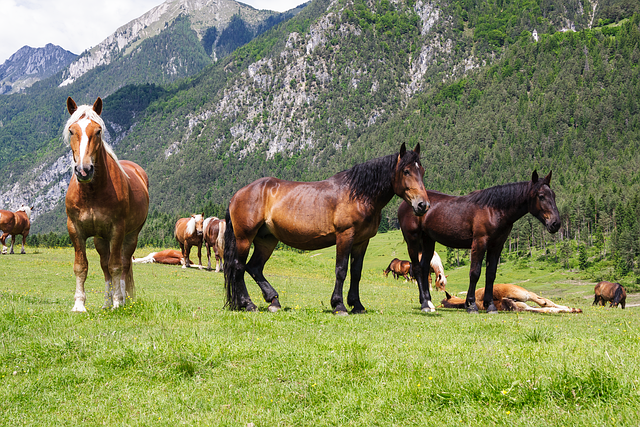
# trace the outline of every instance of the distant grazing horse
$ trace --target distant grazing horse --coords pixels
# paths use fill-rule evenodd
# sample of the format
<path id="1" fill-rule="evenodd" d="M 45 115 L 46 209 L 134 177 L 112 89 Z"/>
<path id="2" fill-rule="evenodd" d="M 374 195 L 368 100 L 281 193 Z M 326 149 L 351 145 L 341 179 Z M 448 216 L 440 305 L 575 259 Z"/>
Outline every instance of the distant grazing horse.
<path id="1" fill-rule="evenodd" d="M 444 291 L 447 284 L 447 277 L 444 273 L 444 268 L 440 257 L 437 252 L 434 251 L 430 264 L 429 275 L 427 276 L 429 285 L 429 291 L 432 292 L 432 282 L 431 273 L 435 273 L 435 286 L 437 290 Z"/>
<path id="2" fill-rule="evenodd" d="M 203 214 L 194 214 L 187 218 L 181 218 L 176 222 L 174 234 L 180 246 L 184 260 L 183 268 L 190 267 L 192 264 L 189 258 L 191 247 L 197 246 L 198 250 L 199 267 L 202 266 L 201 252 L 203 241 L 203 223 L 204 219 Z"/>
<path id="3" fill-rule="evenodd" d="M 423 215 L 430 206 L 423 182 L 424 170 L 420 162 L 420 146 L 409 152 L 403 143 L 399 153 L 371 160 L 319 182 L 294 182 L 271 178 L 262 178 L 242 188 L 232 197 L 226 216 L 224 263 L 225 284 L 227 296 L 225 305 L 234 310 L 245 309 L 253 312 L 257 307 L 250 299 L 244 279 L 245 269 L 252 276 L 261 289 L 270 311 L 277 311 L 280 307 L 278 294 L 263 275 L 263 268 L 279 241 L 297 249 L 313 250 L 336 245 L 336 278 L 331 304 L 335 314 L 348 314 L 343 299 L 343 285 L 351 258 L 351 281 L 347 302 L 353 309 L 352 313 L 364 313 L 365 309 L 360 300 L 359 287 L 364 256 L 370 239 L 376 234 L 380 223 L 382 208 L 396 195 L 404 199 L 417 215 Z M 254 246 L 253 255 L 247 264 L 251 242 Z"/>
<path id="4" fill-rule="evenodd" d="M 572 308 L 555 304 L 550 300 L 540 296 L 519 286 L 511 284 L 494 284 L 493 291 L 493 302 L 498 311 L 526 311 L 546 313 L 582 313 L 582 310 L 578 308 Z M 446 308 L 465 308 L 466 304 L 465 300 L 461 298 L 452 296 L 446 293 L 446 298 L 442 301 L 442 305 Z M 475 296 L 481 309 L 484 309 L 486 303 L 484 298 L 485 294 L 485 288 L 481 288 L 475 291 Z M 529 306 L 526 302 L 531 301 L 539 305 L 540 308 Z"/>
<path id="5" fill-rule="evenodd" d="M 22 243 L 21 254 L 25 254 L 25 243 L 30 230 L 30 216 L 33 208 L 22 204 L 15 213 L 4 210 L 0 210 L 0 229 L 3 233 L 0 239 L 1 244 L 2 242 L 2 254 L 7 254 L 6 239 L 11 235 L 11 245 L 9 253 L 14 255 L 14 246 L 16 235 L 22 235 Z"/>
<path id="6" fill-rule="evenodd" d="M 134 258 L 133 261 L 135 263 L 156 263 L 174 265 L 183 265 L 184 263 L 182 253 L 180 250 L 172 249 L 167 249 L 162 251 L 152 253 L 142 258 Z"/>
<path id="7" fill-rule="evenodd" d="M 405 261 L 394 258 L 389 265 L 383 272 L 386 278 L 391 271 L 394 278 L 403 277 L 408 281 L 412 280 L 411 273 L 411 265 L 410 261 Z"/>
<path id="8" fill-rule="evenodd" d="M 550 189 L 551 172 L 544 178 L 539 178 L 535 170 L 530 181 L 511 183 L 473 192 L 465 196 L 453 196 L 433 191 L 427 191 L 432 206 L 425 216 L 417 217 L 411 211 L 410 207 L 403 202 L 398 209 L 399 222 L 407 245 L 419 291 L 420 302 L 423 311 L 434 311 L 428 287 L 425 283 L 428 270 L 436 242 L 454 248 L 471 248 L 470 282 L 467 295 L 466 306 L 468 312 L 478 312 L 475 295 L 476 285 L 480 276 L 483 258 L 486 252 L 486 290 L 484 306 L 488 312 L 495 312 L 496 308 L 491 298 L 498 262 L 504 243 L 508 237 L 514 222 L 529 213 L 539 219 L 551 233 L 557 232 L 561 224 L 555 201 L 555 193 Z M 422 259 L 418 262 L 418 255 L 422 251 Z"/>
<path id="9" fill-rule="evenodd" d="M 595 298 L 592 305 L 605 305 L 606 301 L 610 301 L 610 307 L 617 307 L 619 303 L 623 310 L 626 305 L 626 291 L 624 287 L 618 283 L 614 283 L 606 281 L 601 281 L 594 287 Z"/>
<path id="10" fill-rule="evenodd" d="M 66 196 L 67 229 L 75 250 L 74 272 L 76 276 L 75 304 L 72 310 L 76 312 L 86 312 L 84 284 L 87 277 L 88 265 L 86 253 L 86 239 L 93 236 L 95 247 L 100 256 L 100 264 L 104 274 L 106 287 L 104 308 L 116 308 L 125 304 L 127 298 L 135 298 L 135 289 L 131 261 L 137 245 L 138 235 L 146 220 L 149 206 L 148 177 L 141 167 L 130 161 L 119 161 L 110 146 L 102 140 L 103 121 L 100 116 L 103 101 L 99 97 L 92 106 L 79 106 L 69 97 L 67 101 L 67 109 L 71 115 L 64 128 L 64 138 L 70 144 L 73 154 L 73 173 Z"/>
<path id="11" fill-rule="evenodd" d="M 222 260 L 223 262 L 224 244 L 224 234 L 226 227 L 226 222 L 215 217 L 209 217 L 204 220 L 203 227 L 203 237 L 207 252 L 208 266 L 208 270 L 211 270 L 211 249 L 213 248 L 216 265 L 216 272 L 220 271 Z"/>

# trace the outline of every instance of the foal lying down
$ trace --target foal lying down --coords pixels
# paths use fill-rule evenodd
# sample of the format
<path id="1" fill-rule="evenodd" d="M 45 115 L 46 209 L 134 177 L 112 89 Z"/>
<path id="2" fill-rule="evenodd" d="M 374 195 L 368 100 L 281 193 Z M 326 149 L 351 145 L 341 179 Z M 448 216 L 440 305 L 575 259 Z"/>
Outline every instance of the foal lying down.
<path id="1" fill-rule="evenodd" d="M 544 313 L 582 313 L 581 309 L 568 307 L 559 305 L 546 298 L 540 296 L 519 286 L 511 284 L 494 284 L 493 293 L 493 301 L 498 311 L 528 311 Z M 446 299 L 442 300 L 442 306 L 446 308 L 454 308 L 465 309 L 465 299 L 452 296 L 446 292 Z M 476 301 L 480 310 L 485 309 L 483 305 L 484 292 L 485 288 L 480 288 L 475 291 Z M 533 307 L 527 304 L 526 301 L 533 301 L 541 307 Z"/>

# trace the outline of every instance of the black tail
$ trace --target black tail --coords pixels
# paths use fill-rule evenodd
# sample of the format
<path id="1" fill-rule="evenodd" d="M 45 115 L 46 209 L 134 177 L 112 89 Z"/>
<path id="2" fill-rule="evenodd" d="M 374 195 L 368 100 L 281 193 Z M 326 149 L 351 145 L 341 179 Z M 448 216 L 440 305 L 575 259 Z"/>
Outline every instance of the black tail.
<path id="1" fill-rule="evenodd" d="M 240 294 L 238 291 L 238 278 L 238 255 L 236 238 L 234 232 L 233 226 L 228 208 L 225 216 L 226 224 L 226 228 L 224 236 L 224 262 L 223 269 L 225 280 L 226 299 L 224 307 L 233 310 L 238 310 L 241 308 L 240 301 Z"/>

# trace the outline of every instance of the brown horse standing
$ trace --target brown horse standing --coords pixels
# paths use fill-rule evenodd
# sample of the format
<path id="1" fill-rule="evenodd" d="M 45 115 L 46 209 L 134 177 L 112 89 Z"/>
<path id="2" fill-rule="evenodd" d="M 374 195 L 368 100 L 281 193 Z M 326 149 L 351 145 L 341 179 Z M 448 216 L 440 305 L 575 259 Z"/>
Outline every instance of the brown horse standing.
<path id="1" fill-rule="evenodd" d="M 14 248 L 15 238 L 18 234 L 22 236 L 22 243 L 21 254 L 25 254 L 25 243 L 30 230 L 30 216 L 33 208 L 25 205 L 22 205 L 15 213 L 10 211 L 0 210 L 0 229 L 3 233 L 0 239 L 1 244 L 2 242 L 2 254 L 7 254 L 6 239 L 11 235 L 11 245 L 9 253 L 14 255 Z"/>
<path id="2" fill-rule="evenodd" d="M 149 202 L 148 177 L 141 167 L 131 161 L 119 161 L 111 148 L 101 137 L 104 124 L 100 116 L 103 101 L 98 97 L 93 106 L 79 106 L 69 97 L 67 101 L 67 109 L 71 115 L 64 129 L 65 140 L 69 142 L 73 153 L 73 173 L 66 196 L 67 227 L 75 250 L 74 272 L 76 276 L 76 290 L 73 311 L 84 313 L 86 296 L 84 289 L 88 268 L 86 253 L 86 239 L 93 236 L 95 247 L 100 256 L 100 264 L 104 274 L 106 287 L 104 308 L 116 308 L 125 304 L 127 298 L 133 298 L 135 291 L 131 262 L 138 240 L 138 235 L 146 220 Z"/>
<path id="3" fill-rule="evenodd" d="M 514 222 L 529 212 L 543 223 L 549 232 L 554 233 L 560 228 L 561 222 L 555 201 L 555 195 L 550 186 L 551 172 L 544 178 L 539 178 L 535 170 L 530 181 L 511 183 L 473 192 L 465 196 L 453 196 L 433 191 L 427 191 L 432 207 L 423 217 L 416 217 L 404 202 L 398 209 L 398 217 L 412 263 L 415 277 L 418 283 L 420 301 L 423 311 L 435 311 L 426 281 L 426 277 L 436 242 L 455 248 L 471 248 L 470 282 L 466 300 L 467 312 L 478 312 L 475 295 L 476 285 L 480 276 L 483 259 L 486 253 L 486 292 L 484 296 L 484 306 L 488 312 L 495 312 L 496 308 L 491 297 L 499 259 L 504 243 L 508 237 Z M 418 261 L 419 252 L 423 257 Z"/>
<path id="4" fill-rule="evenodd" d="M 180 246 L 184 260 L 183 268 L 190 267 L 192 264 L 189 258 L 191 248 L 197 245 L 198 251 L 199 266 L 202 266 L 201 252 L 203 241 L 203 223 L 204 219 L 203 214 L 194 214 L 187 218 L 181 218 L 176 222 L 174 234 Z"/>
<path id="5" fill-rule="evenodd" d="M 208 270 L 211 270 L 211 249 L 213 248 L 216 265 L 216 272 L 220 271 L 222 260 L 223 262 L 224 242 L 224 234 L 226 227 L 226 222 L 215 217 L 210 217 L 205 219 L 203 225 L 203 238 L 207 252 L 208 266 Z"/>
<path id="6" fill-rule="evenodd" d="M 614 283 L 606 281 L 602 281 L 595 285 L 594 291 L 595 297 L 592 305 L 605 305 L 606 301 L 610 301 L 610 307 L 616 307 L 619 303 L 622 309 L 624 309 L 626 305 L 626 291 L 624 287 L 618 283 Z"/>
<path id="7" fill-rule="evenodd" d="M 493 293 L 493 301 L 498 311 L 525 311 L 547 313 L 582 313 L 581 309 L 559 305 L 546 298 L 540 296 L 519 286 L 511 284 L 494 284 Z M 452 296 L 446 293 L 446 298 L 441 302 L 445 308 L 465 308 L 465 300 L 461 298 Z M 484 309 L 484 304 L 485 288 L 481 288 L 475 291 L 475 296 L 480 309 Z M 527 300 L 539 304 L 540 308 L 533 307 L 527 304 Z"/>
<path id="8" fill-rule="evenodd" d="M 403 277 L 408 281 L 412 280 L 411 275 L 411 263 L 408 261 L 399 260 L 398 258 L 394 258 L 389 265 L 383 272 L 387 278 L 390 271 L 394 278 Z"/>
<path id="9" fill-rule="evenodd" d="M 297 249 L 314 250 L 336 245 L 336 281 L 330 304 L 336 314 L 347 314 L 343 299 L 343 285 L 351 258 L 351 283 L 347 300 L 354 313 L 363 313 L 365 309 L 360 300 L 359 285 L 364 257 L 369 241 L 377 232 L 381 218 L 381 211 L 394 195 L 400 196 L 411 206 L 415 215 L 423 215 L 430 206 L 423 182 L 424 169 L 420 163 L 420 146 L 409 152 L 403 143 L 399 153 L 371 160 L 319 182 L 294 182 L 271 178 L 262 178 L 242 188 L 232 197 L 226 216 L 224 263 L 225 286 L 227 294 L 226 305 L 233 310 L 255 311 L 257 306 L 250 299 L 244 279 L 245 269 L 252 276 L 261 289 L 270 311 L 277 311 L 280 307 L 278 294 L 263 275 L 263 268 L 279 241 Z M 246 263 L 252 242 L 255 248 L 250 261 Z"/>
<path id="10" fill-rule="evenodd" d="M 181 251 L 174 249 L 168 249 L 161 251 L 152 253 L 142 258 L 134 258 L 133 261 L 135 263 L 155 263 L 173 265 L 183 265 L 184 263 Z"/>

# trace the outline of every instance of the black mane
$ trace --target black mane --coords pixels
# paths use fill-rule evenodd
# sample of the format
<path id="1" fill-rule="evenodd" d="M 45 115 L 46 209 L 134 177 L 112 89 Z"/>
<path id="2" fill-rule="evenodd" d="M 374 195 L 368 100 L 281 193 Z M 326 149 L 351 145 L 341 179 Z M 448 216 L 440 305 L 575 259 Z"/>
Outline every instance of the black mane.
<path id="1" fill-rule="evenodd" d="M 468 195 L 469 200 L 482 207 L 491 207 L 499 209 L 507 209 L 513 206 L 515 201 L 523 201 L 528 199 L 531 187 L 531 181 L 518 182 L 495 186 L 486 189 L 474 191 Z"/>
<path id="2" fill-rule="evenodd" d="M 361 199 L 374 200 L 383 193 L 393 192 L 392 185 L 393 180 L 399 153 L 394 154 L 370 160 L 366 162 L 356 165 L 350 169 L 342 172 L 350 189 L 350 195 L 352 199 Z M 413 162 L 420 162 L 419 155 L 408 149 L 405 154 L 401 159 L 400 168 L 405 167 Z"/>

